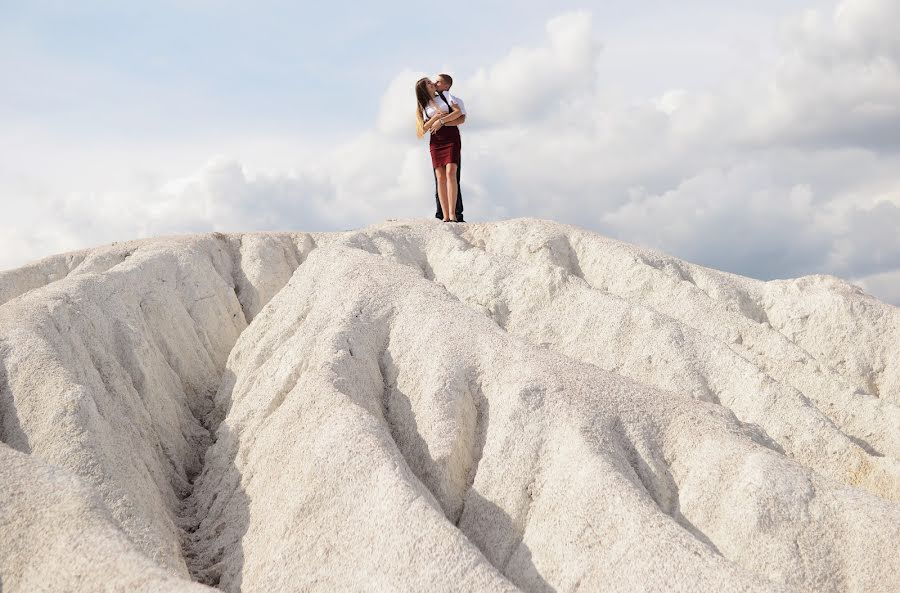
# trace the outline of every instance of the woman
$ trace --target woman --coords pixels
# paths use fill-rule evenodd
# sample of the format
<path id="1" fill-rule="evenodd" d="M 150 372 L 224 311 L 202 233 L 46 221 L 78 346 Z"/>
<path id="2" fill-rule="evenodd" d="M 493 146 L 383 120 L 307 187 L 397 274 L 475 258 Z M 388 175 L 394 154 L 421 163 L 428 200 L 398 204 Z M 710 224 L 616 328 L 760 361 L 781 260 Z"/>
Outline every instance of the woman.
<path id="1" fill-rule="evenodd" d="M 422 139 L 426 131 L 431 133 L 430 148 L 432 163 L 436 176 L 439 199 L 444 216 L 443 222 L 456 222 L 456 205 L 458 188 L 456 173 L 460 161 L 461 147 L 461 139 L 459 131 L 454 122 L 461 114 L 460 108 L 455 104 L 448 104 L 439 96 L 435 96 L 435 84 L 427 77 L 419 80 L 415 86 L 417 103 L 416 112 L 417 136 Z"/>

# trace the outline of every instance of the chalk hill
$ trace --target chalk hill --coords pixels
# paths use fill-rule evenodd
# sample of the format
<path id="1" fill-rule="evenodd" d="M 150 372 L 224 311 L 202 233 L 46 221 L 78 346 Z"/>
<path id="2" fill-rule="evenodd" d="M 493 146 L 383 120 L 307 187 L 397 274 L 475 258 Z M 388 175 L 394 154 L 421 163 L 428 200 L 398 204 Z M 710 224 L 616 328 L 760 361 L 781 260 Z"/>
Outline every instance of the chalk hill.
<path id="1" fill-rule="evenodd" d="M 900 579 L 900 311 L 831 276 L 762 282 L 716 271 L 572 227 L 535 219 L 486 224 L 388 223 L 353 232 L 212 234 L 141 240 L 56 256 L 0 275 L 0 545 L 0 589 L 5 592 L 70 591 L 245 591 L 448 591 L 897 592 Z"/>

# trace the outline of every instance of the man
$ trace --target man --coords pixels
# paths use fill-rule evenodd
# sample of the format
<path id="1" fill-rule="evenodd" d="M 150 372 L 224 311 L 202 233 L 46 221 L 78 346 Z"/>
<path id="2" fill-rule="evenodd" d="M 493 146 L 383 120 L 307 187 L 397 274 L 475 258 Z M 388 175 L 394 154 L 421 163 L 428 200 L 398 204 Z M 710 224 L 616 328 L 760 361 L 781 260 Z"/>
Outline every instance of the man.
<path id="1" fill-rule="evenodd" d="M 436 98 L 445 102 L 449 106 L 454 103 L 458 105 L 462 115 L 453 121 L 452 125 L 461 125 L 465 122 L 466 116 L 466 109 L 463 101 L 457 96 L 452 95 L 449 91 L 452 85 L 453 81 L 451 76 L 447 74 L 440 74 L 435 77 Z M 463 206 L 461 190 L 458 188 L 456 206 L 456 218 L 458 222 L 464 222 L 463 213 Z M 435 173 L 435 198 L 437 206 L 435 217 L 442 221 L 444 218 L 437 190 L 437 179 Z M 460 162 L 457 171 L 457 187 L 460 188 L 461 166 Z"/>

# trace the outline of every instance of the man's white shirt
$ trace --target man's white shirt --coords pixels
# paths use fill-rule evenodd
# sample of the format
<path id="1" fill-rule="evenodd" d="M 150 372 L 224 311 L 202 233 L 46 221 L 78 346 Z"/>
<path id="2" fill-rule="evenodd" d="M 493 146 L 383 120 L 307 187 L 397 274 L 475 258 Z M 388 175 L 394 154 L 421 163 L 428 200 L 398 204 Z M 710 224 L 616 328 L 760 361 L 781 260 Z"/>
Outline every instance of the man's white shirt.
<path id="1" fill-rule="evenodd" d="M 466 115 L 466 110 L 464 102 L 458 97 L 453 95 L 448 91 L 443 91 L 443 94 L 449 104 L 451 105 L 455 103 L 459 106 L 462 115 Z M 439 95 L 435 95 L 434 102 L 442 112 L 449 113 L 451 109 L 441 99 Z M 430 118 L 436 113 L 432 107 L 428 106 L 425 110 L 425 114 L 426 118 Z"/>
<path id="2" fill-rule="evenodd" d="M 462 99 L 457 96 L 453 95 L 448 91 L 444 91 L 445 96 L 452 106 L 455 102 L 459 107 L 462 115 L 466 115 L 466 110 L 465 105 Z"/>

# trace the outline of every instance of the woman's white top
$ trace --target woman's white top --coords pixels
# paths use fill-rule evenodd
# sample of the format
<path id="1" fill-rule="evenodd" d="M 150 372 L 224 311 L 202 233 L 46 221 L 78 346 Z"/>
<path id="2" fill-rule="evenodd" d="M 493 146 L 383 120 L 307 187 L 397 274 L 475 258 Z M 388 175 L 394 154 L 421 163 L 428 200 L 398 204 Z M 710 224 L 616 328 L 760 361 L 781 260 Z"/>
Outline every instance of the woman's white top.
<path id="1" fill-rule="evenodd" d="M 436 104 L 439 111 L 445 114 L 449 113 L 450 109 L 446 103 L 438 96 L 433 97 L 433 104 Z M 465 114 L 465 109 L 462 103 L 462 101 L 445 91 L 444 95 L 449 103 L 451 105 L 455 103 L 460 107 L 462 114 Z M 434 116 L 437 112 L 432 104 L 429 104 L 425 109 L 425 116 L 426 120 Z"/>

